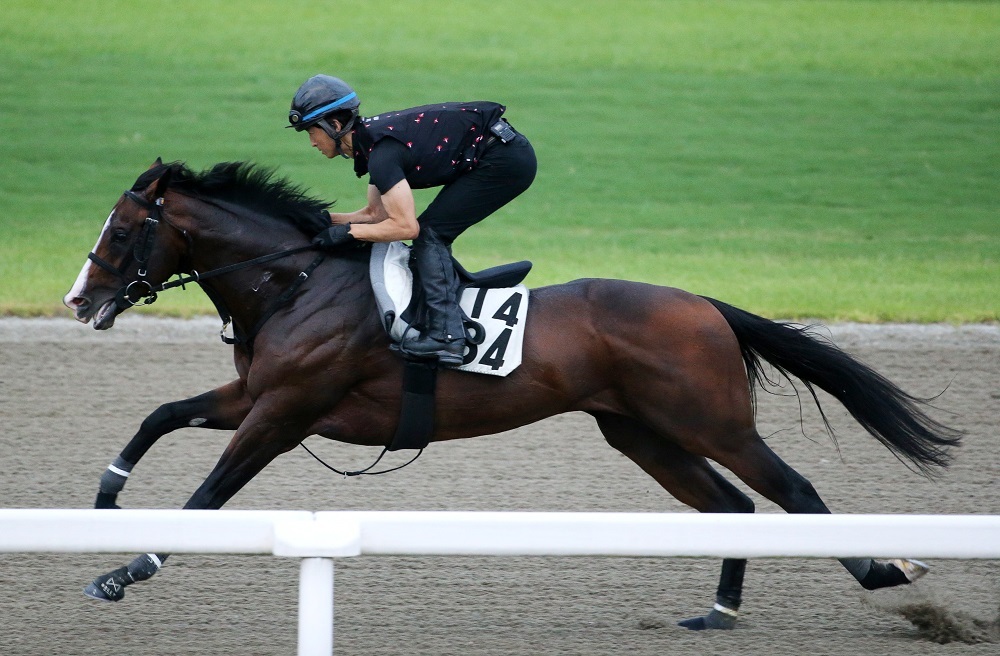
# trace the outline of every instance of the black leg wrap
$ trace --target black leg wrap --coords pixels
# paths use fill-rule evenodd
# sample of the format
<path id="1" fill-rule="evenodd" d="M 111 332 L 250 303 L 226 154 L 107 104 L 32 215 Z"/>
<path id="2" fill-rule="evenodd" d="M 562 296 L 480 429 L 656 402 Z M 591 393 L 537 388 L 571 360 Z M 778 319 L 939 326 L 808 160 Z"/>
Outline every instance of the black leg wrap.
<path id="1" fill-rule="evenodd" d="M 125 596 L 125 587 L 130 581 L 127 567 L 121 567 L 108 574 L 101 576 L 96 579 L 84 589 L 84 594 L 92 598 L 103 601 L 119 601 Z"/>
<path id="2" fill-rule="evenodd" d="M 122 456 L 118 456 L 103 473 L 100 480 L 99 490 L 94 507 L 98 509 L 118 509 L 116 502 L 117 495 L 123 488 L 132 469 L 134 464 L 125 460 Z"/>
<path id="3" fill-rule="evenodd" d="M 120 601 L 125 595 L 125 587 L 139 581 L 150 579 L 159 569 L 163 559 L 153 554 L 144 554 L 134 559 L 128 566 L 122 567 L 96 579 L 84 589 L 84 594 L 92 598 L 104 601 Z"/>
<path id="4" fill-rule="evenodd" d="M 146 580 L 153 576 L 159 569 L 160 565 L 151 554 L 144 554 L 134 559 L 127 567 L 127 571 L 132 582 L 136 582 Z"/>
<path id="5" fill-rule="evenodd" d="M 737 612 L 740 606 L 743 583 L 747 561 L 743 559 L 724 559 L 714 607 L 707 615 L 688 619 L 678 622 L 680 626 L 693 630 L 729 630 L 735 627 L 737 619 Z"/>
<path id="6" fill-rule="evenodd" d="M 719 586 L 717 590 L 716 604 L 735 612 L 740 608 L 742 591 L 747 561 L 743 559 L 725 559 L 723 562 Z"/>

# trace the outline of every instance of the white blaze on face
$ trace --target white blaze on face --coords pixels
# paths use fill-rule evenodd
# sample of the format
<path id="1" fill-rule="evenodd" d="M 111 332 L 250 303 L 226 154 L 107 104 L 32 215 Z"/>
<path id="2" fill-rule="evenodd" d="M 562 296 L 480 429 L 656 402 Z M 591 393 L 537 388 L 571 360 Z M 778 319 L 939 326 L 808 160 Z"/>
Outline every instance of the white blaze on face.
<path id="1" fill-rule="evenodd" d="M 71 302 L 76 298 L 80 296 L 86 288 L 88 281 L 89 273 L 92 263 L 88 258 L 84 264 L 73 286 L 64 298 L 64 302 L 67 306 L 72 307 Z M 114 210 L 111 211 L 92 251 L 96 252 L 97 247 L 110 227 L 112 219 L 114 215 Z"/>

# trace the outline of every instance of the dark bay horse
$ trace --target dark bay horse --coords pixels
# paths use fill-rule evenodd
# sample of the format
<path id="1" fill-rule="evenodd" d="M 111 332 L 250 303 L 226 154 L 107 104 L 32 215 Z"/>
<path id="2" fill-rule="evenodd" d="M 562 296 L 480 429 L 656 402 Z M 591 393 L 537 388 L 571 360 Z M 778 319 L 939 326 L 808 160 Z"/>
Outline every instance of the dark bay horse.
<path id="1" fill-rule="evenodd" d="M 116 203 L 90 256 L 65 302 L 79 320 L 101 330 L 111 328 L 118 313 L 153 296 L 174 273 L 196 280 L 234 327 L 236 380 L 196 397 L 165 404 L 152 413 L 102 477 L 96 507 L 112 508 L 132 468 L 162 435 L 190 426 L 236 431 L 216 466 L 184 508 L 219 509 L 271 461 L 314 434 L 357 445 L 389 445 L 400 414 L 403 361 L 388 348 L 369 281 L 368 248 L 352 248 L 318 257 L 309 239 L 326 225 L 318 211 L 328 206 L 267 170 L 243 163 L 223 163 L 201 173 L 157 160 Z M 675 289 L 618 280 L 589 279 L 532 290 L 521 366 L 505 379 L 445 370 L 439 374 L 434 442 L 499 433 L 563 412 L 580 411 L 591 414 L 610 445 L 630 458 L 673 496 L 702 513 L 754 512 L 754 502 L 712 467 L 713 460 L 789 513 L 829 513 L 811 484 L 766 446 L 755 427 L 754 388 L 764 382 L 764 363 L 804 382 L 817 404 L 814 386 L 836 397 L 865 429 L 900 458 L 925 471 L 948 464 L 948 447 L 958 444 L 959 435 L 924 414 L 919 400 L 833 345 L 799 326 L 773 322 L 717 301 Z M 726 559 L 712 611 L 681 623 L 691 629 L 732 628 L 739 608 L 746 560 Z M 840 561 L 866 589 L 906 584 L 925 571 L 917 561 L 853 559 Z M 95 598 L 118 601 L 127 585 L 155 574 L 166 555 L 147 554 L 96 580 L 87 590 Z"/>

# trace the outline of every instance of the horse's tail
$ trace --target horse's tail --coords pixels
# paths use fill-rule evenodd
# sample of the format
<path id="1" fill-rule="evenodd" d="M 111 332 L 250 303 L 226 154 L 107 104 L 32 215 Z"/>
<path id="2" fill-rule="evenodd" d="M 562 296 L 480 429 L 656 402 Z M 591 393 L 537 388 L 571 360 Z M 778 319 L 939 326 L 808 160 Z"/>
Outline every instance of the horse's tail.
<path id="1" fill-rule="evenodd" d="M 931 418 L 920 409 L 928 400 L 912 396 L 872 369 L 823 338 L 811 332 L 809 327 L 771 321 L 708 297 L 703 297 L 720 312 L 736 335 L 752 388 L 756 385 L 764 386 L 767 380 L 761 368 L 761 360 L 766 361 L 784 376 L 794 375 L 804 383 L 823 415 L 813 385 L 834 396 L 867 431 L 901 459 L 909 460 L 925 473 L 929 473 L 932 466 L 946 467 L 951 459 L 946 448 L 959 445 L 961 432 L 949 428 Z M 829 424 L 824 414 L 823 420 L 829 430 Z"/>

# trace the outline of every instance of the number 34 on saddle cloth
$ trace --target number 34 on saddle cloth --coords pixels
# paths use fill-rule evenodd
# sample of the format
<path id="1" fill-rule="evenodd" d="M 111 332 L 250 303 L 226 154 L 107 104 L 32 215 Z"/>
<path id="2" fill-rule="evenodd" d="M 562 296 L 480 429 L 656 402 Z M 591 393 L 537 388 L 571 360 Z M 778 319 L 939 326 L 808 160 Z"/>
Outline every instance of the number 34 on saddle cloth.
<path id="1" fill-rule="evenodd" d="M 527 261 L 503 265 L 475 273 L 469 273 L 453 259 L 460 282 L 459 296 L 466 327 L 466 353 L 462 364 L 454 368 L 463 371 L 505 376 L 520 365 L 522 357 L 522 345 L 528 306 L 528 288 L 521 282 L 533 266 Z M 417 334 L 421 312 L 421 299 L 416 298 L 413 273 L 409 265 L 411 248 L 401 242 L 373 244 L 370 265 L 370 277 L 383 325 L 391 340 L 396 344 Z"/>

